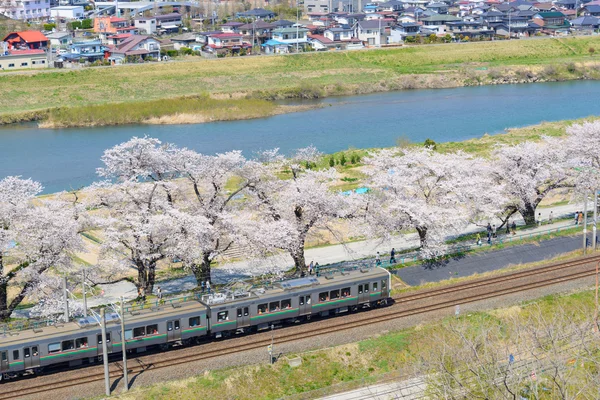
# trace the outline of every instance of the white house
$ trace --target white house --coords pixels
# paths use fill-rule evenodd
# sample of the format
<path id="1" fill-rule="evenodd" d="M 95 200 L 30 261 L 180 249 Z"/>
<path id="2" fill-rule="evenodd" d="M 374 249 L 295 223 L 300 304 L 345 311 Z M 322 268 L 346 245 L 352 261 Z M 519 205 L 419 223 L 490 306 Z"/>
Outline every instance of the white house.
<path id="1" fill-rule="evenodd" d="M 353 32 L 351 28 L 330 28 L 325 30 L 323 36 L 328 39 L 332 41 L 350 41 L 353 36 Z"/>
<path id="2" fill-rule="evenodd" d="M 356 26 L 356 37 L 370 46 L 381 46 L 381 37 L 385 29 L 385 25 L 379 20 L 372 20 L 370 21 L 360 21 Z"/>
<path id="3" fill-rule="evenodd" d="M 151 35 L 157 32 L 157 22 L 156 18 L 152 17 L 143 17 L 139 18 L 134 18 L 134 26 L 139 29 L 140 33 L 145 33 Z"/>
<path id="4" fill-rule="evenodd" d="M 54 32 L 47 35 L 45 36 L 50 40 L 50 44 L 54 47 L 64 47 L 68 46 L 68 45 L 72 39 L 72 36 L 70 32 Z"/>
<path id="5" fill-rule="evenodd" d="M 25 20 L 43 19 L 50 17 L 50 0 L 4 0 L 0 2 L 0 13 L 12 19 Z"/>
<path id="6" fill-rule="evenodd" d="M 304 44 L 308 42 L 307 34 L 309 30 L 304 28 L 280 28 L 272 31 L 272 39 L 282 43 L 289 44 Z"/>
<path id="7" fill-rule="evenodd" d="M 50 9 L 50 13 L 51 17 L 55 18 L 74 19 L 84 18 L 84 8 L 81 6 L 57 6 L 59 7 L 54 7 Z"/>

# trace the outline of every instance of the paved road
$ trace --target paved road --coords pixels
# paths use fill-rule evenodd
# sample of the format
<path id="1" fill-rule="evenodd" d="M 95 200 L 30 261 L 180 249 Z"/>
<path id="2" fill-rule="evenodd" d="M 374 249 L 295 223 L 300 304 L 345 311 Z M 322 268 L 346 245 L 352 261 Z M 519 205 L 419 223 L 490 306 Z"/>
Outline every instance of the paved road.
<path id="1" fill-rule="evenodd" d="M 564 253 L 570 252 L 582 248 L 582 235 L 552 238 L 535 243 L 511 246 L 493 251 L 471 254 L 461 257 L 454 258 L 440 263 L 419 265 L 397 270 L 396 274 L 408 285 L 415 286 L 430 282 L 436 282 L 457 277 L 465 277 L 478 273 L 482 273 L 500 269 L 513 265 L 537 262 L 552 258 Z M 589 239 L 591 244 L 591 233 Z"/>

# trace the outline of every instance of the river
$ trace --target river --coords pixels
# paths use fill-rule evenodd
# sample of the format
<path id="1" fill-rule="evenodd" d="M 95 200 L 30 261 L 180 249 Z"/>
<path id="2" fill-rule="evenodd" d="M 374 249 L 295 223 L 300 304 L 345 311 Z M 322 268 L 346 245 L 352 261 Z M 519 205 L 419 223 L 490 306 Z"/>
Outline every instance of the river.
<path id="1" fill-rule="evenodd" d="M 32 124 L 0 127 L 0 179 L 9 175 L 19 175 L 42 182 L 45 193 L 80 187 L 96 180 L 95 169 L 101 165 L 100 158 L 104 150 L 135 136 L 149 136 L 209 154 L 237 149 L 251 157 L 257 150 L 279 147 L 285 154 L 296 148 L 313 144 L 322 152 L 329 153 L 353 147 L 362 148 L 393 146 L 401 135 L 417 142 L 430 138 L 438 142 L 457 141 L 502 132 L 507 128 L 535 124 L 545 121 L 580 118 L 600 114 L 600 81 L 574 81 L 572 82 L 473 87 L 392 92 L 360 96 L 328 98 L 319 100 L 325 107 L 304 112 L 279 115 L 262 119 L 189 125 L 138 125 L 114 127 L 55 129 L 40 129 Z"/>

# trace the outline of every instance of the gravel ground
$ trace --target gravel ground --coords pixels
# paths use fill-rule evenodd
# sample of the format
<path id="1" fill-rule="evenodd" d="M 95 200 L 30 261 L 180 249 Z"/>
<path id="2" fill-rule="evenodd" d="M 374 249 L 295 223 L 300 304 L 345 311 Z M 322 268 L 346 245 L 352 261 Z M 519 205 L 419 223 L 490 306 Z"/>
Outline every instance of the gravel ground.
<path id="1" fill-rule="evenodd" d="M 416 316 L 406 317 L 379 323 L 373 323 L 352 330 L 350 335 L 347 331 L 336 332 L 276 346 L 276 353 L 289 354 L 350 343 L 368 338 L 374 335 L 405 328 L 428 322 L 435 321 L 455 313 L 454 306 L 449 308 Z M 201 374 L 205 371 L 243 365 L 267 362 L 268 356 L 265 348 L 226 356 L 217 359 L 205 360 L 153 371 L 149 370 L 129 377 L 133 387 L 140 387 Z M 534 299 L 553 293 L 579 291 L 594 284 L 593 277 L 537 289 L 522 293 L 517 293 L 474 303 L 461 305 L 461 313 L 505 307 L 522 301 Z M 102 381 L 66 389 L 60 389 L 52 392 L 53 397 L 63 399 L 72 399 L 94 397 L 100 397 L 105 393 Z M 179 354 L 189 354 L 190 351 L 201 352 L 203 348 L 228 347 L 256 338 L 270 338 L 270 332 L 207 344 L 189 349 L 180 349 L 169 352 L 167 357 L 171 358 Z M 4 385 L 4 390 L 15 390 L 21 385 L 28 386 L 28 382 L 46 382 L 77 374 L 77 370 L 63 373 L 43 376 L 30 381 L 10 382 Z M 322 321 L 318 321 L 296 327 L 286 328 L 286 334 L 292 329 L 301 329 L 307 326 L 314 329 L 331 325 L 332 321 L 339 319 L 347 320 L 361 313 Z M 152 355 L 142 358 L 134 358 L 129 361 L 131 366 L 140 362 L 149 363 L 162 355 Z M 119 378 L 111 383 L 114 395 L 121 392 L 122 383 Z M 369 315 L 384 314 L 390 309 L 368 311 Z M 28 399 L 48 399 L 47 394 L 24 397 Z M 88 370 L 101 371 L 101 367 L 90 367 Z M 275 337 L 284 331 L 276 330 Z"/>

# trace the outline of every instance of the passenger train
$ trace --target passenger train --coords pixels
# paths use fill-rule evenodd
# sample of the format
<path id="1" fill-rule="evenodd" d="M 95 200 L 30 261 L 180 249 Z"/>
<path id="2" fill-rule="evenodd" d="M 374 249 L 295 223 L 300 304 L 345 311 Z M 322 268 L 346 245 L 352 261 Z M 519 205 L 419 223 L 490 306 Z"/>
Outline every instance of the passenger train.
<path id="1" fill-rule="evenodd" d="M 160 346 L 164 348 L 174 345 L 188 345 L 210 338 L 222 338 L 237 334 L 269 329 L 273 325 L 279 325 L 307 320 L 315 316 L 327 316 L 390 304 L 391 274 L 386 270 L 378 267 L 368 268 L 354 268 L 329 271 L 318 276 L 309 276 L 276 282 L 260 287 L 243 290 L 229 290 L 182 298 L 177 301 L 167 300 L 154 306 L 125 308 L 125 334 L 121 337 L 120 317 L 117 313 L 107 314 L 107 346 L 109 354 L 122 352 L 122 340 L 126 341 L 127 352 L 143 352 L 149 347 Z M 72 322 L 16 332 L 6 332 L 0 338 L 0 381 L 30 373 L 40 372 L 43 368 L 60 364 L 71 366 L 93 363 L 102 359 L 102 336 L 98 320 L 92 317 Z"/>

